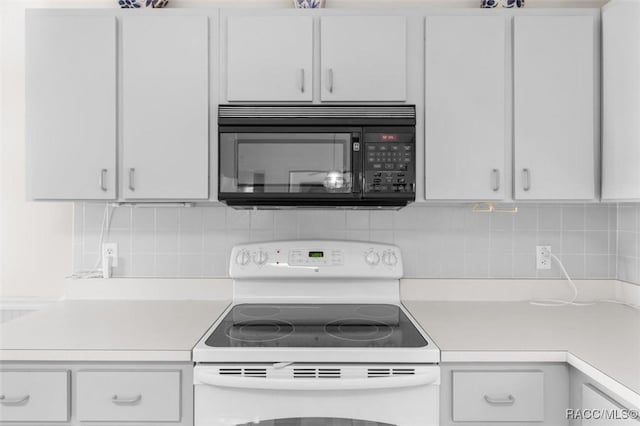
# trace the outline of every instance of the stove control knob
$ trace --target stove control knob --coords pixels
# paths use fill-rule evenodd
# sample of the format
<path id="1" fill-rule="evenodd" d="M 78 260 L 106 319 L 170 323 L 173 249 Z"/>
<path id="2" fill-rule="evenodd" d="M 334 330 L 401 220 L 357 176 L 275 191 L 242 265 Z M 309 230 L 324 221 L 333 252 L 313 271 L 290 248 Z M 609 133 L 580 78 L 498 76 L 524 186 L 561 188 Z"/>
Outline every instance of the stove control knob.
<path id="1" fill-rule="evenodd" d="M 397 264 L 398 260 L 397 256 L 396 255 L 393 251 L 385 251 L 382 256 L 382 262 L 387 265 L 391 266 L 395 266 Z"/>
<path id="2" fill-rule="evenodd" d="M 377 252 L 373 250 L 369 250 L 369 251 L 365 253 L 365 262 L 369 265 L 373 266 L 378 264 L 380 260 L 380 256 Z"/>
<path id="3" fill-rule="evenodd" d="M 239 251 L 235 259 L 236 264 L 243 266 L 248 264 L 250 262 L 251 258 L 250 254 L 248 250 L 242 249 L 244 250 Z"/>
<path id="4" fill-rule="evenodd" d="M 268 254 L 266 251 L 260 250 L 254 254 L 253 259 L 254 263 L 261 266 L 265 264 L 267 262 L 268 258 Z"/>

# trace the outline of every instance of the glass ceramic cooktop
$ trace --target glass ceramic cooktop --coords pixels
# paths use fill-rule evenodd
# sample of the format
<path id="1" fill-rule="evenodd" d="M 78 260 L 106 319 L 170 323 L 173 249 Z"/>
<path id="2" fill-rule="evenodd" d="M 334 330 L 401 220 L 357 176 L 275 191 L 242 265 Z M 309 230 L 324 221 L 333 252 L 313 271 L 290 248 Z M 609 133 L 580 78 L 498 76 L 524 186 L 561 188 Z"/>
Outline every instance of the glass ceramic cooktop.
<path id="1" fill-rule="evenodd" d="M 234 306 L 205 342 L 209 347 L 300 347 L 342 347 L 346 348 L 379 347 L 408 348 L 425 347 L 428 343 L 401 309 L 396 305 L 378 304 L 243 304 Z"/>

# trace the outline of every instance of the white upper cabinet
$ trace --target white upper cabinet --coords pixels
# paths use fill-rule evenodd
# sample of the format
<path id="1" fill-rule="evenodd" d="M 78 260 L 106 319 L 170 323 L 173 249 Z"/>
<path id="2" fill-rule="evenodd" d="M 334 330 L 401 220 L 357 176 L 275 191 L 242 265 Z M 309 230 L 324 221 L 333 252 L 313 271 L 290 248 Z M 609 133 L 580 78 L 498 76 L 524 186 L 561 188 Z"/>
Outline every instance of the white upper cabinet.
<path id="1" fill-rule="evenodd" d="M 227 101 L 311 101 L 313 92 L 312 64 L 313 60 L 313 22 L 311 16 L 229 16 L 227 20 L 227 48 L 226 53 Z"/>
<path id="2" fill-rule="evenodd" d="M 209 95 L 208 18 L 204 16 L 127 16 L 122 18 L 122 104 L 120 119 L 122 124 L 123 156 L 122 184 L 125 199 L 208 199 L 208 149 Z"/>
<path id="3" fill-rule="evenodd" d="M 28 13 L 26 19 L 26 132 L 28 151 L 28 194 L 31 199 L 42 200 L 77 199 L 114 199 L 116 195 L 116 18 L 112 16 L 85 16 L 80 19 L 76 16 L 59 15 L 51 16 Z"/>
<path id="4" fill-rule="evenodd" d="M 446 200 L 502 200 L 505 194 L 505 68 L 506 21 L 503 16 L 435 16 L 426 18 L 425 136 L 425 156 L 426 198 Z"/>
<path id="5" fill-rule="evenodd" d="M 597 124 L 596 91 L 600 88 L 595 78 L 596 68 L 596 43 L 594 16 L 516 16 L 514 20 L 514 107 L 515 160 L 514 171 L 515 198 L 521 200 L 591 200 L 595 198 L 595 155 L 598 137 L 596 133 Z"/>
<path id="6" fill-rule="evenodd" d="M 602 13 L 603 25 L 603 159 L 602 196 L 603 200 L 624 201 L 640 201 L 640 27 L 640 3 L 633 1 L 615 1 L 605 6 Z"/>
<path id="7" fill-rule="evenodd" d="M 406 16 L 322 16 L 321 21 L 321 101 L 405 101 L 407 96 L 407 63 L 406 52 L 407 39 Z"/>

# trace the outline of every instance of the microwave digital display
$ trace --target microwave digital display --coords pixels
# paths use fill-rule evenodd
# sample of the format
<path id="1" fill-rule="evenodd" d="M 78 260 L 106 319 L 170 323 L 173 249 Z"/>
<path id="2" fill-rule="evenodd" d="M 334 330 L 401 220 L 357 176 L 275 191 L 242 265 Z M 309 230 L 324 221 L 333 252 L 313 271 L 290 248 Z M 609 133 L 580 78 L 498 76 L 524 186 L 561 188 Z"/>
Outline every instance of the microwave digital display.
<path id="1" fill-rule="evenodd" d="M 399 135 L 395 134 L 381 134 L 381 141 L 386 142 L 397 142 L 399 139 Z"/>
<path id="2" fill-rule="evenodd" d="M 322 251 L 310 251 L 309 253 L 309 257 L 312 258 L 323 258 L 324 256 L 324 252 Z"/>

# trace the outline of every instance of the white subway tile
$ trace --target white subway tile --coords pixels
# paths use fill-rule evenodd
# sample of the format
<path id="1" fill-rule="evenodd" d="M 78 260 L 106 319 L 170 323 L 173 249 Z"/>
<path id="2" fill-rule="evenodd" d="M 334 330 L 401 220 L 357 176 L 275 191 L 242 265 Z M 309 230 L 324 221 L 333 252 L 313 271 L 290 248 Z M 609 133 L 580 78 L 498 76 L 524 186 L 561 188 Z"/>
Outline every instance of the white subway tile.
<path id="1" fill-rule="evenodd" d="M 565 205 L 562 209 L 562 222 L 564 230 L 583 230 L 585 226 L 585 209 L 584 205 Z"/>
<path id="2" fill-rule="evenodd" d="M 464 256 L 464 278 L 489 278 L 489 256 L 488 251 L 484 253 L 466 253 Z"/>
<path id="3" fill-rule="evenodd" d="M 514 230 L 533 230 L 537 229 L 538 211 L 537 206 L 533 205 L 529 205 L 523 206 L 521 204 L 518 208 L 518 212 L 514 214 Z"/>

